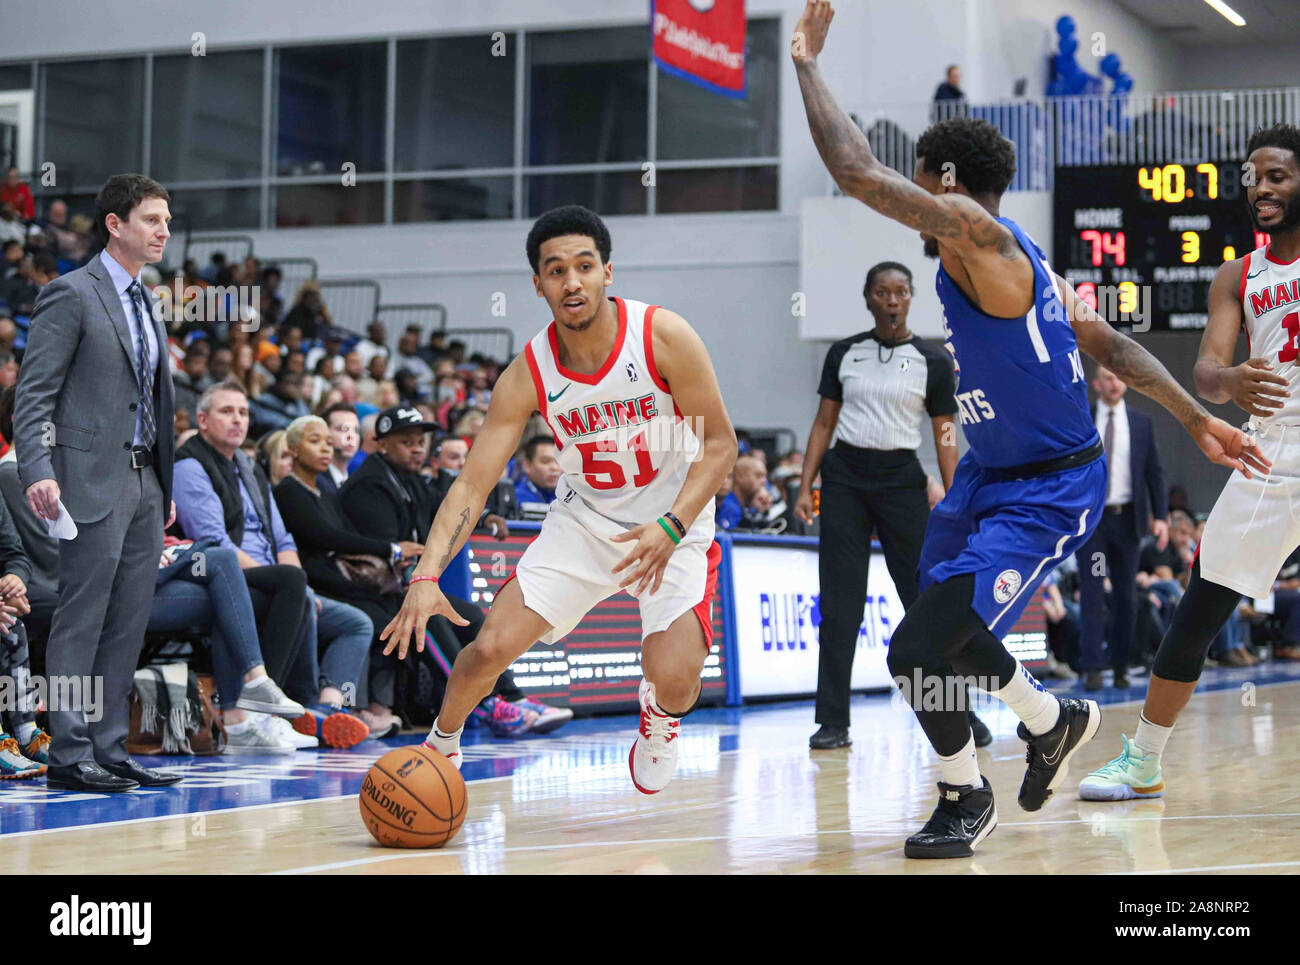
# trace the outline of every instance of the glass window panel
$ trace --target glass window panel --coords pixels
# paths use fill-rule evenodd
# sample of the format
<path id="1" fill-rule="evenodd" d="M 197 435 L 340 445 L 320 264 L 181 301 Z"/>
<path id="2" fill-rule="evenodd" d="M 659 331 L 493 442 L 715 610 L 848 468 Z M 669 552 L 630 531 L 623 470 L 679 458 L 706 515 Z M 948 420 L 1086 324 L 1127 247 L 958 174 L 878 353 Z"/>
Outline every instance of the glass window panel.
<path id="1" fill-rule="evenodd" d="M 199 57 L 189 55 L 165 56 L 155 58 L 152 89 L 151 174 L 162 181 L 254 179 L 261 176 L 263 56 L 260 51 L 216 52 Z"/>
<path id="2" fill-rule="evenodd" d="M 399 172 L 460 168 L 505 167 L 513 165 L 515 78 L 515 35 L 504 37 L 504 56 L 493 56 L 494 41 L 486 35 L 402 41 L 397 44 L 395 167 Z"/>
<path id="3" fill-rule="evenodd" d="M 645 214 L 647 207 L 647 187 L 642 184 L 642 174 L 638 171 L 623 172 L 535 175 L 526 179 L 529 217 L 536 217 L 550 209 L 565 204 L 580 204 L 604 215 L 631 214 Z"/>
<path id="4" fill-rule="evenodd" d="M 143 60 L 139 57 L 41 64 L 44 99 L 44 159 L 54 162 L 57 182 L 64 189 L 74 186 L 98 186 L 112 175 L 142 169 Z"/>
<path id="5" fill-rule="evenodd" d="M 621 28 L 533 33 L 528 34 L 528 135 L 527 164 L 538 165 L 644 160 L 647 154 L 648 80 L 648 34 L 645 26 Z"/>
<path id="6" fill-rule="evenodd" d="M 31 65 L 27 63 L 8 63 L 0 65 L 0 90 L 24 90 L 31 89 Z"/>
<path id="7" fill-rule="evenodd" d="M 739 168 L 658 169 L 657 176 L 656 209 L 658 213 L 678 213 L 757 210 L 776 210 L 779 204 L 778 183 L 778 170 L 776 166 Z"/>
<path id="8" fill-rule="evenodd" d="M 379 171 L 384 167 L 384 112 L 387 66 L 386 52 L 384 43 L 282 48 L 277 51 L 277 170 L 280 175 L 341 174 L 343 163 L 352 162 L 360 173 Z"/>
<path id="9" fill-rule="evenodd" d="M 195 231 L 208 231 L 216 229 L 250 229 L 259 227 L 260 189 L 256 186 L 233 188 L 170 191 L 172 198 L 170 206 L 173 216 L 173 226 L 178 222 Z"/>
<path id="10" fill-rule="evenodd" d="M 383 184 L 376 182 L 362 182 L 348 188 L 339 184 L 287 185 L 275 187 L 275 223 L 277 227 L 329 226 L 380 223 L 383 219 Z"/>
<path id="11" fill-rule="evenodd" d="M 722 96 L 660 70 L 657 85 L 658 107 L 657 113 L 658 156 L 660 160 L 743 157 L 774 157 L 779 154 L 778 81 L 781 63 L 778 57 L 778 22 L 774 20 L 755 20 L 748 23 L 746 47 L 746 75 L 747 97 L 743 100 Z"/>
<path id="12" fill-rule="evenodd" d="M 394 222 L 421 222 L 459 220 L 508 219 L 513 217 L 513 178 L 504 177 L 432 179 L 394 182 Z"/>

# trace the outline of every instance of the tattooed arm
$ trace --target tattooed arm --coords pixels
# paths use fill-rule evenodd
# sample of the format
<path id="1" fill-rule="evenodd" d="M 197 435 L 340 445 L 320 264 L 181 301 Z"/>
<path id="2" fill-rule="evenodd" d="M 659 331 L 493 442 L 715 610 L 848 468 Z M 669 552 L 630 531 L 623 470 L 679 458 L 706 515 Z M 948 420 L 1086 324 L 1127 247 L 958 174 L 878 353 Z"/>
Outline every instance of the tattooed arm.
<path id="1" fill-rule="evenodd" d="M 1180 422 L 1211 461 L 1239 470 L 1249 478 L 1251 467 L 1264 473 L 1270 464 L 1260 453 L 1256 443 L 1239 430 L 1214 417 L 1177 382 L 1161 362 L 1139 343 L 1115 329 L 1078 297 L 1072 287 L 1060 276 L 1055 277 L 1080 350 L 1111 371 L 1129 386 L 1157 401 Z"/>
<path id="2" fill-rule="evenodd" d="M 1009 259 L 1019 259 L 1020 249 L 1013 236 L 980 204 L 960 193 L 934 195 L 876 159 L 864 134 L 836 102 L 820 72 L 816 57 L 823 47 L 833 12 L 826 0 L 809 0 L 792 40 L 792 53 L 814 142 L 830 174 L 844 193 L 860 200 L 878 212 L 937 239 L 942 246 L 993 251 Z"/>
<path id="3" fill-rule="evenodd" d="M 400 659 L 405 657 L 413 633 L 417 650 L 423 650 L 426 621 L 438 614 L 461 626 L 468 622 L 456 612 L 436 583 L 415 577 L 438 577 L 468 538 L 520 440 L 528 420 L 537 406 L 537 398 L 524 355 L 519 356 L 506 368 L 495 385 L 486 417 L 462 470 L 446 494 L 432 523 L 420 561 L 412 573 L 412 581 L 400 612 L 380 634 L 380 641 L 386 641 L 385 655 L 397 647 Z"/>

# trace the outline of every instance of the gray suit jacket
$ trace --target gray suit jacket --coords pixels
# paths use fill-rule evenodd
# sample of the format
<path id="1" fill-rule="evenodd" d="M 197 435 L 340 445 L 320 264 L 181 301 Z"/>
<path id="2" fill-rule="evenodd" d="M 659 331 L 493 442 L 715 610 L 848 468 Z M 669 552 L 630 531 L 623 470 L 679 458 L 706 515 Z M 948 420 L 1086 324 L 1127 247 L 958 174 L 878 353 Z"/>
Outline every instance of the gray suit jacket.
<path id="1" fill-rule="evenodd" d="M 129 451 L 134 434 L 140 393 L 135 368 L 135 350 L 121 301 L 99 257 L 44 286 L 36 302 L 16 390 L 14 416 L 14 442 L 23 490 L 39 480 L 54 478 L 59 484 L 61 497 L 73 520 L 80 524 L 97 522 L 108 516 L 131 472 Z M 166 517 L 171 499 L 174 452 L 173 420 L 174 402 L 166 333 L 159 321 L 147 316 L 146 324 L 153 324 L 157 340 L 159 365 L 153 382 L 156 432 L 155 461 Z"/>

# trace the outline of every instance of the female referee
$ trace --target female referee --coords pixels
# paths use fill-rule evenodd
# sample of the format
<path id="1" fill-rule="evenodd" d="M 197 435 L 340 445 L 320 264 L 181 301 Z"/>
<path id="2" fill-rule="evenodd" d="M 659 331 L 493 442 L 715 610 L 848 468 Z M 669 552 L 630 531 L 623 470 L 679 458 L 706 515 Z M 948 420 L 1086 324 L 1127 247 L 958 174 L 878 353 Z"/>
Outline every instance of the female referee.
<path id="1" fill-rule="evenodd" d="M 820 405 L 808 439 L 795 515 L 807 524 L 814 516 L 812 482 L 821 471 L 819 564 L 821 625 L 816 721 L 821 726 L 809 741 L 813 750 L 849 746 L 849 712 L 851 670 L 866 602 L 868 569 L 873 530 L 880 541 L 894 586 L 905 609 L 918 597 L 918 565 L 929 514 L 926 476 L 916 454 L 927 415 L 933 431 L 944 491 L 950 487 L 957 462 L 955 380 L 952 362 L 944 348 L 920 340 L 906 328 L 913 275 L 902 263 L 881 262 L 870 269 L 862 292 L 876 328 L 836 342 L 827 354 L 819 387 Z M 991 733 L 971 712 L 971 723 L 977 747 L 991 743 Z"/>

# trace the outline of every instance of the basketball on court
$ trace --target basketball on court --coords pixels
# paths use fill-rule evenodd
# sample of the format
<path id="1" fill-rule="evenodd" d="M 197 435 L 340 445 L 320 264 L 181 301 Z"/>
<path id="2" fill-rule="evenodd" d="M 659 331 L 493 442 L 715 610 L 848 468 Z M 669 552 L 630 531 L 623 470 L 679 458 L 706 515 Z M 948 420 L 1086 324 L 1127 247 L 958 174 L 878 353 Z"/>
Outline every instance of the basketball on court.
<path id="1" fill-rule="evenodd" d="M 442 755 L 422 745 L 393 749 L 373 764 L 364 779 L 359 797 L 363 825 L 381 846 L 403 848 L 442 848 L 459 832 L 467 811 L 467 793 L 464 780 L 454 766 Z"/>

